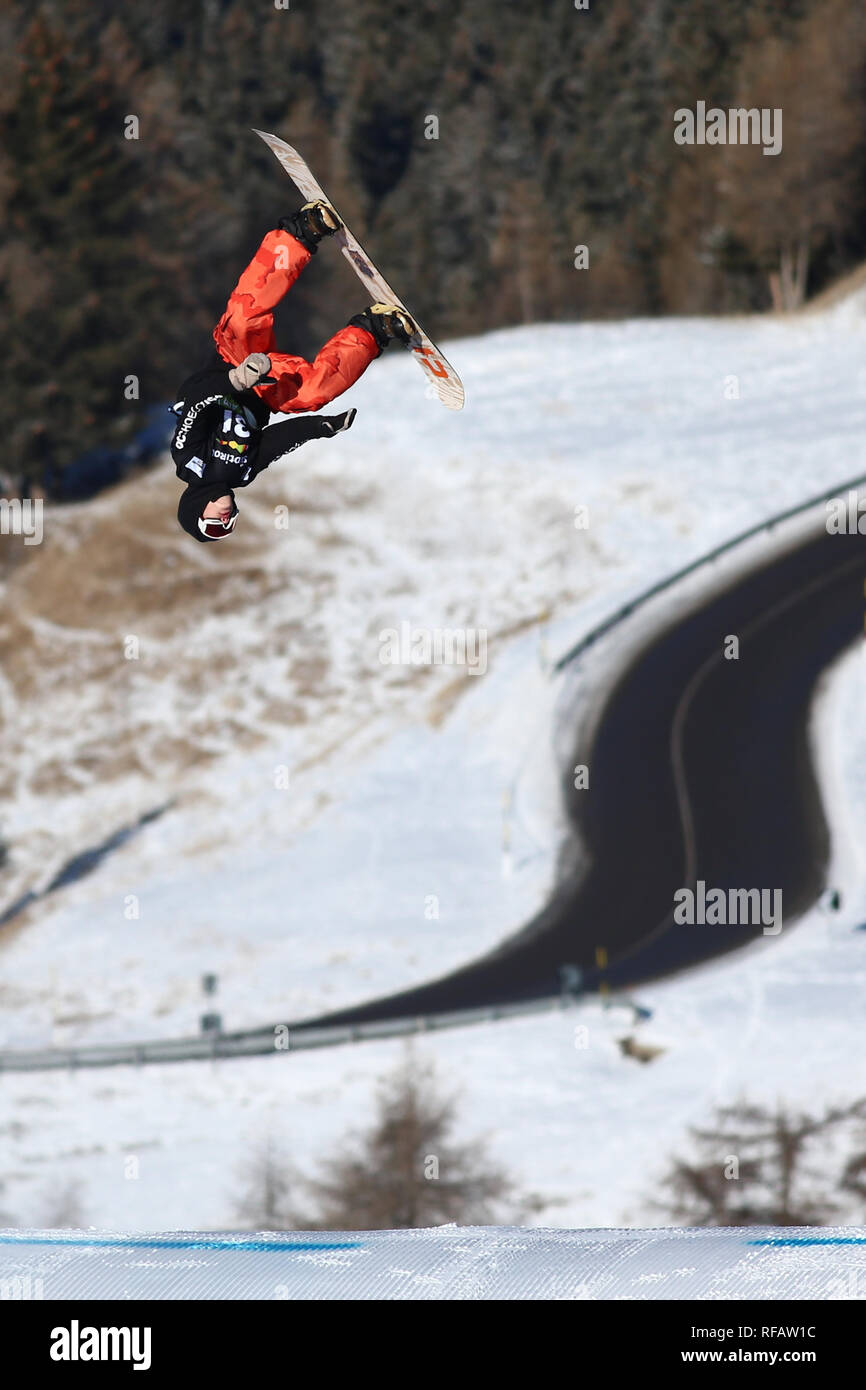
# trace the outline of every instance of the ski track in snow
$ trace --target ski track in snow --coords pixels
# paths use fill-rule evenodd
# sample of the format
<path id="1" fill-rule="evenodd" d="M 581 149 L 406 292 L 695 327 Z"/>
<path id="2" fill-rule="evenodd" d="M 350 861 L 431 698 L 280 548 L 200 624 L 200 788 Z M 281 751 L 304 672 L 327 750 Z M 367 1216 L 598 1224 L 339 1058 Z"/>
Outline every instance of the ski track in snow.
<path id="1" fill-rule="evenodd" d="M 3 714 L 16 733 L 1 755 L 13 789 L 2 827 L 14 855 L 3 903 L 48 881 L 61 863 L 157 803 L 178 804 L 100 866 L 5 933 L 0 976 L 0 1030 L 4 1047 L 62 1044 L 195 1033 L 200 1013 L 217 1009 L 229 1029 L 306 1015 L 415 983 L 478 955 L 523 923 L 549 887 L 558 816 L 548 748 L 553 687 L 541 668 L 619 602 L 741 530 L 859 472 L 866 397 L 866 316 L 859 296 L 828 313 L 790 320 L 674 320 L 523 328 L 444 346 L 466 382 L 468 407 L 459 418 L 424 400 L 413 362 L 389 357 L 346 396 L 360 416 L 345 439 L 309 447 L 264 477 L 255 515 L 271 591 L 210 620 L 178 639 L 154 626 L 151 650 L 118 691 L 112 669 L 76 680 L 75 653 L 119 650 L 120 633 L 33 616 L 33 640 L 49 644 L 42 700 L 22 701 L 4 677 Z M 461 1114 L 524 1186 L 556 1200 L 537 1224 L 600 1227 L 650 1219 L 642 1203 L 686 1127 L 735 1094 L 802 1102 L 858 1095 L 866 965 L 866 874 L 856 835 L 866 803 L 863 652 L 839 662 L 819 709 L 821 763 L 839 833 L 833 879 L 844 887 L 843 911 L 831 920 L 817 910 L 794 931 L 640 994 L 654 1014 L 641 1035 L 668 1050 L 648 1068 L 623 1059 L 616 1044 L 631 1016 L 593 1001 L 565 1013 L 456 1030 L 414 1044 L 461 1093 Z M 128 1230 L 231 1226 L 238 1165 L 266 1134 L 304 1171 L 368 1114 L 377 1079 L 400 1059 L 402 1043 L 382 1042 L 300 1056 L 2 1078 L 3 1211 L 38 1225 L 47 1197 L 70 1178 L 79 1181 L 87 1221 Z M 381 667 L 377 633 L 400 624 L 488 629 L 490 670 L 483 676 Z M 146 760 L 112 782 L 75 765 L 76 751 L 102 730 L 107 739 L 141 739 Z M 109 525 L 121 489 L 71 513 L 57 542 L 74 557 L 94 527 Z M 163 749 L 189 726 L 190 741 L 207 721 L 217 756 L 182 768 Z M 227 654 L 190 699 L 183 671 L 216 649 Z M 267 532 L 267 508 L 287 500 L 296 507 L 280 547 Z M 503 874 L 503 803 L 522 773 L 511 829 L 511 873 Z M 303 722 L 289 725 L 266 712 L 274 699 L 303 705 Z M 177 492 L 158 471 L 139 486 L 169 506 Z M 55 759 L 66 759 L 79 789 L 62 789 L 49 773 Z M 262 736 L 233 749 L 221 730 L 239 725 Z M 221 977 L 213 1000 L 199 989 L 206 970 Z M 274 789 L 275 766 L 289 766 L 289 791 Z M 589 506 L 589 530 L 574 529 L 574 507 Z M 123 916 L 130 893 L 139 897 L 139 919 Z M 128 1156 L 139 1157 L 139 1179 L 124 1178 Z M 577 1024 L 589 1027 L 589 1046 L 577 1047 Z M 324 654 L 324 676 L 308 664 Z"/>

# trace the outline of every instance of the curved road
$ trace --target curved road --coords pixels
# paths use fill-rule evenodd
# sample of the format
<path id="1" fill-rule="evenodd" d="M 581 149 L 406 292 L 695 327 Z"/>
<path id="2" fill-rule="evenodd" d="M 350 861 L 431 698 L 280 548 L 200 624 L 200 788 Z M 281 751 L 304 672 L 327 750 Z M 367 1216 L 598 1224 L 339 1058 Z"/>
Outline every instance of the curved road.
<path id="1" fill-rule="evenodd" d="M 813 902 L 824 886 L 830 843 L 808 750 L 808 718 L 815 684 L 830 661 L 864 632 L 866 537 L 822 534 L 727 587 L 696 612 L 657 635 L 632 663 L 608 698 L 591 748 L 576 748 L 569 764 L 588 763 L 591 788 L 575 792 L 569 778 L 563 786 L 572 825 L 590 854 L 589 868 L 569 872 L 566 849 L 552 900 L 522 930 L 483 958 L 426 985 L 298 1024 L 298 1028 L 381 1020 L 527 1000 L 559 993 L 562 964 L 580 966 L 586 988 L 627 988 L 742 945 L 763 930 L 760 926 L 680 925 L 673 922 L 674 892 L 701 879 L 710 887 L 782 890 L 785 926 Z M 724 659 L 726 635 L 740 638 L 739 660 Z M 603 971 L 596 965 L 600 946 L 608 959 Z"/>

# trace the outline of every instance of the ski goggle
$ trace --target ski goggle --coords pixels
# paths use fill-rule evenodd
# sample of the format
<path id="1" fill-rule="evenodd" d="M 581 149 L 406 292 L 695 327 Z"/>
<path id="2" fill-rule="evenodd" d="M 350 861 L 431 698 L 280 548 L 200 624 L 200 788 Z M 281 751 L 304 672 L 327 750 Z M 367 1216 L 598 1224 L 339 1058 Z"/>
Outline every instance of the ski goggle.
<path id="1" fill-rule="evenodd" d="M 198 530 L 209 539 L 219 539 L 232 533 L 235 527 L 239 513 L 236 506 L 231 516 L 224 522 L 218 518 L 211 518 L 199 517 L 198 522 Z"/>

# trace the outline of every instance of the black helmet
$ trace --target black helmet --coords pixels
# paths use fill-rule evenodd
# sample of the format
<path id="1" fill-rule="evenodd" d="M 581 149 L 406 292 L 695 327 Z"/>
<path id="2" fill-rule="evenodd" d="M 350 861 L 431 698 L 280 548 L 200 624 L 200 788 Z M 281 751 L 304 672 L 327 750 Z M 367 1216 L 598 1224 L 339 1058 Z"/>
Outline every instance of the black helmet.
<path id="1" fill-rule="evenodd" d="M 181 528 L 198 541 L 207 542 L 220 539 L 232 532 L 238 514 L 238 510 L 233 490 L 227 489 L 225 483 L 211 482 L 210 483 L 188 484 L 179 501 L 177 516 Z M 203 532 L 199 524 L 203 512 L 208 503 L 228 494 L 232 497 L 232 522 L 223 531 L 223 535 L 208 535 Z"/>

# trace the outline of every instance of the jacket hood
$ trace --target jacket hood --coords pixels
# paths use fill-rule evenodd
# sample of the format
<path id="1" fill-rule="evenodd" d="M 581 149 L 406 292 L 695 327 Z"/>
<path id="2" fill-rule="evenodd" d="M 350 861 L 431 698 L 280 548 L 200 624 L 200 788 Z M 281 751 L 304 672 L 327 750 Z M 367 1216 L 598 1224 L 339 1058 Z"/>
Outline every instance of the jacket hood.
<path id="1" fill-rule="evenodd" d="M 198 528 L 198 522 L 207 503 L 227 494 L 231 496 L 236 508 L 234 492 L 231 488 L 227 489 L 224 482 L 188 484 L 179 501 L 177 514 L 179 523 L 183 530 L 196 540 L 203 543 L 216 542 L 219 538 L 205 537 Z"/>

